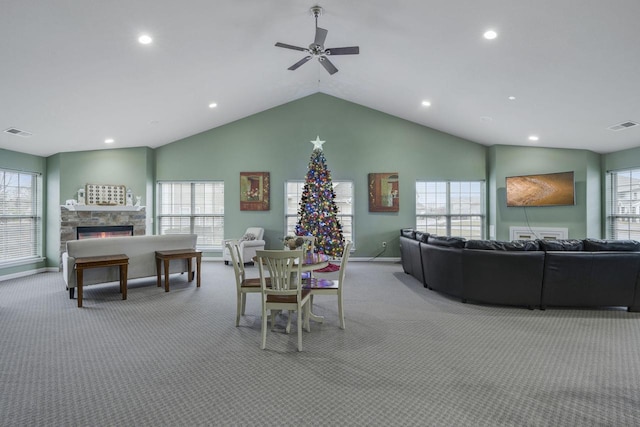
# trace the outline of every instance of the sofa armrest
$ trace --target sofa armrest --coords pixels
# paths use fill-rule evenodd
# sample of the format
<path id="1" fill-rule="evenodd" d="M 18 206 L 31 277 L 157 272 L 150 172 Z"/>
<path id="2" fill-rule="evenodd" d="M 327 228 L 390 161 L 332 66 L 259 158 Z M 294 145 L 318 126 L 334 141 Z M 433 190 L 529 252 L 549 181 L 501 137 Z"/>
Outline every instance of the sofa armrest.
<path id="1" fill-rule="evenodd" d="M 240 242 L 240 248 L 242 249 L 246 248 L 259 247 L 264 247 L 266 243 L 264 240 L 246 240 Z"/>

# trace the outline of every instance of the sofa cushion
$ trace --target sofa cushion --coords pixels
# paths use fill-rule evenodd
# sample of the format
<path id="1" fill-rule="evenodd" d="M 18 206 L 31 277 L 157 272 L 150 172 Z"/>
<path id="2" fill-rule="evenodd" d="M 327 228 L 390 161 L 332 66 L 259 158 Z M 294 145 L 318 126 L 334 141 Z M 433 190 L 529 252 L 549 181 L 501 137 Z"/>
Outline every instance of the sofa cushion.
<path id="1" fill-rule="evenodd" d="M 428 241 L 429 233 L 419 232 L 421 231 L 416 231 L 415 234 L 415 240 L 426 243 Z"/>
<path id="2" fill-rule="evenodd" d="M 536 251 L 540 249 L 539 245 L 536 241 L 526 240 L 505 241 L 487 240 L 468 240 L 465 244 L 465 249 L 488 250 L 517 251 Z"/>
<path id="3" fill-rule="evenodd" d="M 580 251 L 584 250 L 584 244 L 582 240 L 571 239 L 549 240 L 544 240 L 540 239 L 542 240 L 538 240 L 541 249 L 545 251 Z"/>
<path id="4" fill-rule="evenodd" d="M 448 247 L 457 248 L 464 248 L 465 246 L 466 239 L 459 237 L 450 237 L 444 236 L 428 235 L 427 243 L 432 245 Z"/>
<path id="5" fill-rule="evenodd" d="M 537 251 L 541 250 L 539 242 L 535 240 L 516 240 L 509 242 L 505 242 L 505 250 L 512 251 Z"/>
<path id="6" fill-rule="evenodd" d="M 400 230 L 401 234 L 401 236 L 413 239 L 415 238 L 415 230 L 411 228 L 405 228 Z"/>
<path id="7" fill-rule="evenodd" d="M 640 242 L 633 240 L 612 240 L 590 239 L 584 239 L 584 250 L 592 252 L 601 251 L 640 251 Z"/>
<path id="8" fill-rule="evenodd" d="M 504 242 L 493 240 L 468 240 L 465 244 L 465 249 L 488 250 L 505 250 L 504 246 Z"/>
<path id="9" fill-rule="evenodd" d="M 252 233 L 245 233 L 240 240 L 243 241 L 257 240 L 256 239 L 256 235 Z"/>

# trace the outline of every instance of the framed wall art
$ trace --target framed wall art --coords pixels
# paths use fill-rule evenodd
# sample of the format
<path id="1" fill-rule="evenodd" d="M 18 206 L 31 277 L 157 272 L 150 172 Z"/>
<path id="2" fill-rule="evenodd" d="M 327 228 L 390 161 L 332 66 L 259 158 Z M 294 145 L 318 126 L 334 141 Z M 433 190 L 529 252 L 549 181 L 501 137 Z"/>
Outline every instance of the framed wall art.
<path id="1" fill-rule="evenodd" d="M 126 189 L 125 185 L 94 184 L 86 184 L 85 197 L 85 203 L 88 205 L 95 205 L 110 206 L 125 205 Z"/>
<path id="2" fill-rule="evenodd" d="M 399 212 L 399 176 L 396 171 L 391 173 L 372 173 L 368 174 L 369 190 L 369 212 Z"/>
<path id="3" fill-rule="evenodd" d="M 266 211 L 270 209 L 269 201 L 270 193 L 270 176 L 269 172 L 240 172 L 240 211 Z"/>

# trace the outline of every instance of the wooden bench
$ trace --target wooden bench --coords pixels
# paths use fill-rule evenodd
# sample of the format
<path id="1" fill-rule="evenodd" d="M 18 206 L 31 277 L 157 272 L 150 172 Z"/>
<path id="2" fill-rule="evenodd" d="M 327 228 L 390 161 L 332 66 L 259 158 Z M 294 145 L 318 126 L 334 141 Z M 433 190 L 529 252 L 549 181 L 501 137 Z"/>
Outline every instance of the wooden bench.
<path id="1" fill-rule="evenodd" d="M 202 251 L 193 249 L 177 249 L 175 250 L 170 250 L 156 251 L 157 286 L 161 287 L 161 263 L 164 263 L 165 292 L 169 292 L 169 264 L 171 260 L 178 259 L 187 259 L 188 265 L 188 281 L 191 282 L 194 277 L 194 273 L 192 269 L 192 259 L 196 258 L 197 287 L 200 287 L 201 283 L 201 263 Z"/>
<path id="2" fill-rule="evenodd" d="M 82 307 L 83 293 L 83 273 L 85 269 L 109 267 L 119 266 L 120 287 L 120 291 L 122 294 L 122 299 L 126 301 L 127 295 L 127 273 L 129 261 L 129 256 L 122 254 L 116 254 L 114 255 L 110 255 L 87 257 L 82 257 L 76 258 L 75 263 L 76 276 L 78 292 L 77 299 L 78 303 L 78 307 Z"/>

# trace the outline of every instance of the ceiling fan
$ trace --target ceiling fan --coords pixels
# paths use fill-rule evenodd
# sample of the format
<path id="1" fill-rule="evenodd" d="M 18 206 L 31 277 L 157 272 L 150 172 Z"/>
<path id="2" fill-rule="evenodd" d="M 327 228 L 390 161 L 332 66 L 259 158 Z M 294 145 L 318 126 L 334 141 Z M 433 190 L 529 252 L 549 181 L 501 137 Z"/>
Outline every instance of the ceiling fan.
<path id="1" fill-rule="evenodd" d="M 315 25 L 316 29 L 314 42 L 310 44 L 308 48 L 305 48 L 277 42 L 274 46 L 290 49 L 306 52 L 310 54 L 288 68 L 288 70 L 295 70 L 312 58 L 317 58 L 320 63 L 331 75 L 335 74 L 338 70 L 328 58 L 328 56 L 340 55 L 359 54 L 359 46 L 332 48 L 325 48 L 324 43 L 327 36 L 328 30 L 318 27 L 318 18 L 322 13 L 322 8 L 319 6 L 315 6 L 310 9 L 315 19 Z"/>

